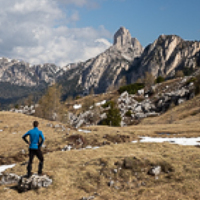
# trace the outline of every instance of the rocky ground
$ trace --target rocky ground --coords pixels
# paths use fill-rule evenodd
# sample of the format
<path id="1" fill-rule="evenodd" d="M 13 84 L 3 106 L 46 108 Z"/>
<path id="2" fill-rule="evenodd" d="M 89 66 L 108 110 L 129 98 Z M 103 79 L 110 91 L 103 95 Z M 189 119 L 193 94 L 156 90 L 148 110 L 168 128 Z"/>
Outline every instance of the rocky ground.
<path id="1" fill-rule="evenodd" d="M 173 108 L 162 115 L 153 118 L 145 118 L 140 125 L 124 127 L 113 127 L 99 126 L 85 127 L 81 129 L 75 129 L 62 124 L 41 119 L 26 115 L 16 113 L 4 112 L 0 112 L 0 133 L 1 137 L 0 144 L 0 165 L 17 164 L 4 172 L 0 179 L 5 181 L 5 175 L 15 174 L 19 178 L 25 176 L 28 156 L 27 147 L 21 138 L 22 134 L 31 128 L 32 121 L 37 120 L 41 123 L 39 129 L 43 130 L 46 140 L 42 149 L 45 160 L 44 171 L 53 182 L 47 187 L 40 187 L 40 189 L 19 193 L 16 188 L 19 183 L 3 184 L 0 185 L 0 194 L 2 198 L 7 199 L 26 199 L 70 199 L 74 200 L 85 199 L 117 199 L 138 199 L 142 200 L 153 199 L 200 199 L 199 186 L 200 180 L 199 175 L 200 171 L 199 148 L 198 142 L 185 146 L 175 144 L 174 138 L 196 138 L 200 136 L 200 127 L 199 122 L 200 112 L 192 113 L 188 107 L 192 105 L 194 109 L 199 109 L 199 95 L 193 99 L 185 102 L 178 106 Z M 141 138 L 145 136 L 160 139 L 158 138 L 168 139 L 168 142 L 160 143 L 151 142 L 143 143 Z M 177 119 L 169 123 L 167 117 L 171 111 L 176 112 Z M 35 158 L 33 168 L 33 172 L 37 171 L 38 162 Z M 30 183 L 29 180 L 24 179 L 24 183 Z M 163 125 L 163 118 L 165 115 L 166 121 Z M 157 123 L 152 122 L 148 123 L 150 119 Z M 180 117 L 185 114 L 185 118 Z M 44 185 L 39 182 L 39 186 Z"/>

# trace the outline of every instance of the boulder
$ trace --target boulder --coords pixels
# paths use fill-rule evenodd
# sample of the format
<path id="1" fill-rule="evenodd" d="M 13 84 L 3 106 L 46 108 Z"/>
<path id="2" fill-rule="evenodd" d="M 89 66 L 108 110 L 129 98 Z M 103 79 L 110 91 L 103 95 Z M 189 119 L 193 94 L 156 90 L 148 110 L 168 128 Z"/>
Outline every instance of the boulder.
<path id="1" fill-rule="evenodd" d="M 69 151 L 73 148 L 72 147 L 71 145 L 67 145 L 61 150 L 64 151 Z"/>
<path id="2" fill-rule="evenodd" d="M 135 118 L 139 118 L 138 119 L 147 117 L 147 115 L 143 113 L 136 113 L 135 116 Z"/>
<path id="3" fill-rule="evenodd" d="M 179 101 L 177 102 L 178 104 L 179 105 L 185 102 L 185 99 L 181 98 L 177 100 Z"/>
<path id="4" fill-rule="evenodd" d="M 37 175 L 32 175 L 31 177 L 23 176 L 19 176 L 15 174 L 11 173 L 4 173 L 1 179 L 0 184 L 7 185 L 13 184 L 17 184 L 18 192 L 24 192 L 28 190 L 35 189 L 37 189 L 41 187 L 47 187 L 52 184 L 52 179 L 51 179 L 46 175 L 41 176 Z"/>
<path id="5" fill-rule="evenodd" d="M 127 98 L 129 95 L 127 91 L 123 92 L 120 96 L 121 100 L 123 98 Z"/>
<path id="6" fill-rule="evenodd" d="M 33 175 L 29 178 L 25 177 L 27 176 L 22 176 L 18 182 L 18 192 L 24 192 L 28 190 L 37 189 L 41 187 L 47 187 L 52 184 L 52 179 L 51 179 L 46 175 L 41 176 L 37 175 Z"/>
<path id="7" fill-rule="evenodd" d="M 0 184 L 4 185 L 18 183 L 20 179 L 20 176 L 16 175 L 17 174 L 9 173 L 10 174 L 7 173 L 3 174 L 3 175 L 1 179 Z"/>
<path id="8" fill-rule="evenodd" d="M 76 125 L 76 128 L 78 128 L 82 126 L 84 124 L 85 120 L 81 119 Z"/>
<path id="9" fill-rule="evenodd" d="M 142 112 L 142 108 L 141 105 L 139 105 L 133 110 L 136 112 Z"/>
<path id="10" fill-rule="evenodd" d="M 142 90 L 138 90 L 138 92 L 137 92 L 139 96 L 144 95 L 144 89 L 140 89 Z"/>

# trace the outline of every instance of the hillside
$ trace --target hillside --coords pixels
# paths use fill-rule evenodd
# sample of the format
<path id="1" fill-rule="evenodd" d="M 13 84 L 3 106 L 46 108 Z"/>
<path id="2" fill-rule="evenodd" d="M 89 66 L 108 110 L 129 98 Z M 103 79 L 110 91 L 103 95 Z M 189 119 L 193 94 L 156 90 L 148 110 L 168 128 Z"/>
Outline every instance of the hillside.
<path id="1" fill-rule="evenodd" d="M 118 128 L 102 126 L 87 127 L 88 133 L 81 132 L 75 129 L 69 129 L 64 125 L 59 125 L 55 122 L 51 122 L 41 119 L 16 113 L 0 112 L 0 127 L 1 131 L 0 150 L 0 165 L 17 163 L 15 167 L 6 171 L 22 175 L 26 173 L 27 147 L 21 138 L 22 134 L 31 128 L 32 121 L 36 119 L 40 121 L 40 127 L 46 137 L 45 146 L 42 150 L 45 154 L 45 163 L 44 170 L 53 178 L 53 184 L 46 189 L 42 188 L 36 191 L 29 191 L 25 193 L 18 193 L 15 189 L 14 185 L 0 185 L 0 194 L 3 199 L 13 199 L 13 195 L 16 200 L 21 199 L 70 199 L 75 200 L 87 197 L 94 196 L 94 199 L 138 199 L 142 200 L 153 199 L 200 199 L 199 189 L 200 179 L 199 180 L 200 166 L 200 162 L 199 158 L 200 148 L 197 146 L 183 146 L 171 143 L 146 143 L 140 142 L 142 136 L 169 138 L 174 141 L 174 137 L 178 138 L 187 137 L 200 137 L 200 128 L 199 121 L 190 119 L 189 123 L 179 120 L 178 123 L 162 124 L 145 123 L 140 125 Z M 162 171 L 158 178 L 147 174 L 151 167 L 161 165 Z M 82 145 L 77 144 L 72 138 L 77 134 L 81 135 L 84 140 Z M 71 151 L 63 151 L 63 147 L 69 144 L 73 146 Z M 38 161 L 34 160 L 33 171 L 36 172 Z M 193 103 L 194 99 L 184 103 L 186 104 Z M 156 117 L 152 120 L 159 121 L 161 117 Z M 199 96 L 195 98 L 199 103 Z M 187 110 L 180 109 L 181 113 Z M 130 143 L 137 140 L 138 142 Z M 197 104 L 196 108 L 200 107 Z M 166 115 L 170 112 L 169 110 Z"/>

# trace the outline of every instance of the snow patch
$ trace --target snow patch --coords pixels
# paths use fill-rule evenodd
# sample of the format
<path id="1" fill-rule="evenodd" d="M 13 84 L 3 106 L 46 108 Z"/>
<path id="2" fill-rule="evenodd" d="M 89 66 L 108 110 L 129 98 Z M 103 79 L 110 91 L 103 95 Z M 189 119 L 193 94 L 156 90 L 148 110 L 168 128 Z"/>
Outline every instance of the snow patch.
<path id="1" fill-rule="evenodd" d="M 80 104 L 76 104 L 72 107 L 75 109 L 79 109 L 83 106 Z"/>
<path id="2" fill-rule="evenodd" d="M 0 174 L 6 170 L 10 168 L 12 168 L 17 164 L 14 164 L 10 165 L 4 165 L 0 166 Z"/>
<path id="3" fill-rule="evenodd" d="M 106 102 L 106 100 L 101 101 L 103 102 L 99 102 L 94 105 L 99 106 L 100 106 L 105 104 Z"/>
<path id="4" fill-rule="evenodd" d="M 97 146 L 95 147 L 93 147 L 93 149 L 97 149 L 101 147 Z"/>
<path id="5" fill-rule="evenodd" d="M 77 131 L 86 133 L 90 133 L 92 132 L 88 130 L 84 130 L 80 129 Z"/>
<path id="6" fill-rule="evenodd" d="M 139 141 L 133 141 L 130 143 L 137 143 Z"/>
<path id="7" fill-rule="evenodd" d="M 141 142 L 155 142 L 157 143 L 168 142 L 172 144 L 186 145 L 190 145 L 194 146 L 196 145 L 200 145 L 200 137 L 194 138 L 161 138 L 145 137 L 141 137 L 140 143 Z"/>

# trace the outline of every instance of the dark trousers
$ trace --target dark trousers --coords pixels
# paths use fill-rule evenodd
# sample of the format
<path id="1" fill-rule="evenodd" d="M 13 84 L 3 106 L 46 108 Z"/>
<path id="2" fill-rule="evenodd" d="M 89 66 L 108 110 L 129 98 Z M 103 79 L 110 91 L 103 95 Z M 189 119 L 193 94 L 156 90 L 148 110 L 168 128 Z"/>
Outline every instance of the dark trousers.
<path id="1" fill-rule="evenodd" d="M 32 164 L 35 154 L 36 156 L 39 160 L 40 161 L 38 167 L 38 174 L 41 174 L 42 172 L 43 164 L 44 160 L 42 152 L 40 149 L 29 149 L 29 160 L 27 168 L 28 172 L 28 175 L 31 175 L 32 168 Z"/>

